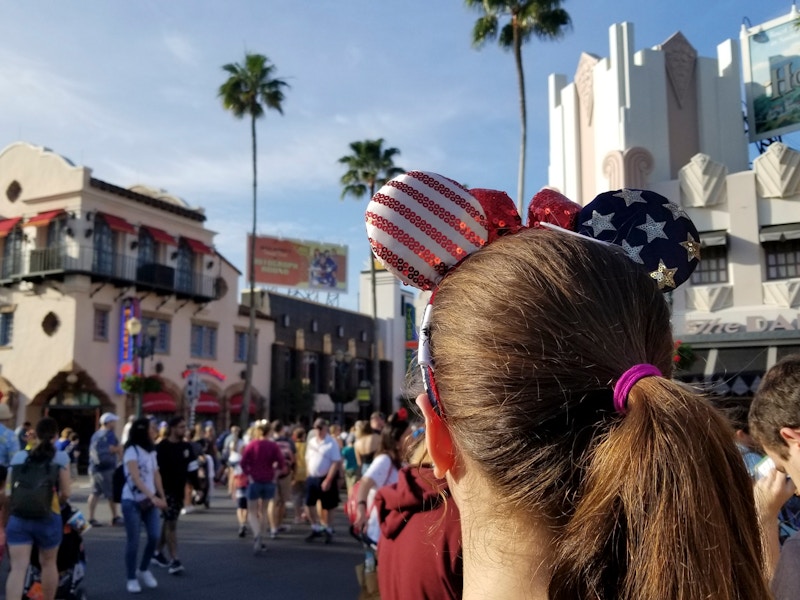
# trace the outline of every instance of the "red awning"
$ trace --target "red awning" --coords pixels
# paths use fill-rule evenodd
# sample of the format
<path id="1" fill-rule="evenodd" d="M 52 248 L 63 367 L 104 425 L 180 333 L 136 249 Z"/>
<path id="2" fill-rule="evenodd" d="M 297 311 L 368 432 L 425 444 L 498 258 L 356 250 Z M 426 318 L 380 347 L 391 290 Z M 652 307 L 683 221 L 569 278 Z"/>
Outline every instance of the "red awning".
<path id="1" fill-rule="evenodd" d="M 98 215 L 102 216 L 108 225 L 112 230 L 126 233 L 135 234 L 136 231 L 132 224 L 122 218 L 106 213 L 98 212 Z"/>
<path id="2" fill-rule="evenodd" d="M 16 217 L 0 220 L 0 237 L 4 237 L 8 235 L 17 225 L 22 219 L 22 217 Z"/>
<path id="3" fill-rule="evenodd" d="M 242 394 L 236 394 L 232 396 L 229 402 L 229 412 L 233 414 L 240 414 L 242 409 Z M 256 409 L 255 402 L 256 398 L 251 395 L 251 399 L 249 408 L 249 412 L 252 416 L 256 413 Z"/>
<path id="4" fill-rule="evenodd" d="M 156 242 L 170 245 L 177 246 L 177 242 L 175 238 L 163 230 L 150 226 L 142 225 L 141 228 L 149 232 Z"/>
<path id="5" fill-rule="evenodd" d="M 34 226 L 38 227 L 47 225 L 56 218 L 65 213 L 64 209 L 58 209 L 56 210 L 42 212 L 29 219 L 25 224 L 25 226 Z"/>
<path id="6" fill-rule="evenodd" d="M 201 392 L 200 396 L 195 406 L 195 412 L 205 414 L 216 414 L 220 412 L 220 407 L 218 399 L 212 394 L 205 392 Z"/>
<path id="7" fill-rule="evenodd" d="M 142 403 L 142 412 L 147 413 L 171 413 L 176 412 L 177 408 L 175 401 L 169 393 L 164 391 L 152 392 L 143 394 Z"/>
<path id="8" fill-rule="evenodd" d="M 214 254 L 214 250 L 210 247 L 201 241 L 183 236 L 181 238 L 191 249 L 194 253 L 199 254 Z"/>

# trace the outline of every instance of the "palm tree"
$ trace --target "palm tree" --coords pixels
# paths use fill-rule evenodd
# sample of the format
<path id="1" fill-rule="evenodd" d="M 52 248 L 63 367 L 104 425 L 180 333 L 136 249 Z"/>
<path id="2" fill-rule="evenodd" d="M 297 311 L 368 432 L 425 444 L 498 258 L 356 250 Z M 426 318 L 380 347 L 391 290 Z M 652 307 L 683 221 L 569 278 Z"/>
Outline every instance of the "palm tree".
<path id="1" fill-rule="evenodd" d="M 257 165 L 256 120 L 264 116 L 265 109 L 271 109 L 283 114 L 284 89 L 289 87 L 286 82 L 274 76 L 276 68 L 265 55 L 246 53 L 244 62 L 226 64 L 222 68 L 230 77 L 219 87 L 218 94 L 222 101 L 223 107 L 239 119 L 250 116 L 252 151 L 253 187 L 252 208 L 252 230 L 250 240 L 248 273 L 250 284 L 248 343 L 245 384 L 243 395 L 240 419 L 243 431 L 247 428 L 252 391 L 252 377 L 255 352 L 255 248 L 257 213 Z"/>
<path id="2" fill-rule="evenodd" d="M 339 158 L 339 163 L 346 165 L 347 170 L 340 180 L 342 187 L 341 200 L 350 195 L 358 200 L 368 193 L 370 199 L 374 196 L 376 189 L 394 177 L 405 172 L 402 168 L 395 166 L 393 160 L 401 152 L 396 148 L 383 148 L 383 137 L 375 140 L 354 141 L 350 145 L 353 154 Z M 377 316 L 376 276 L 374 258 L 370 250 L 369 260 L 371 281 L 372 313 L 374 328 L 373 370 L 372 379 L 374 396 L 380 404 L 381 392 L 380 365 L 378 354 L 379 330 Z"/>
<path id="3" fill-rule="evenodd" d="M 497 40 L 502 49 L 512 51 L 515 59 L 519 91 L 521 122 L 521 141 L 518 180 L 517 207 L 522 216 L 524 205 L 524 175 L 526 151 L 526 133 L 527 128 L 526 101 L 521 49 L 523 44 L 533 36 L 543 40 L 554 40 L 563 37 L 566 28 L 571 25 L 571 17 L 561 6 L 564 0 L 465 0 L 466 6 L 479 10 L 482 14 L 475 23 L 472 33 L 473 46 L 479 49 L 489 41 Z M 507 16 L 511 19 L 500 29 L 500 18 Z"/>

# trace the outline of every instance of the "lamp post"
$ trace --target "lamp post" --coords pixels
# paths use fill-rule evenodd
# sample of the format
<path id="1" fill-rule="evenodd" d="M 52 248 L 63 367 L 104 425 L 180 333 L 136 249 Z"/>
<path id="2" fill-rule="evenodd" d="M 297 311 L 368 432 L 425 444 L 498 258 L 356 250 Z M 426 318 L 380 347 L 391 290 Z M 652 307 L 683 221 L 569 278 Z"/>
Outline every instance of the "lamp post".
<path id="1" fill-rule="evenodd" d="M 350 370 L 353 359 L 352 353 L 340 350 L 336 350 L 333 357 L 335 364 L 335 377 L 334 384 L 336 401 L 337 419 L 339 424 L 344 428 L 344 412 L 343 407 L 345 394 L 347 394 Z"/>
<path id="2" fill-rule="evenodd" d="M 145 358 L 154 356 L 155 350 L 155 342 L 159 333 L 159 326 L 156 320 L 150 320 L 145 331 L 146 337 L 142 337 L 142 325 L 140 320 L 134 317 L 126 321 L 126 329 L 130 335 L 134 336 L 134 356 L 140 358 L 140 367 L 139 374 L 142 379 L 141 384 L 137 393 L 136 416 L 141 418 L 143 396 L 145 365 Z"/>

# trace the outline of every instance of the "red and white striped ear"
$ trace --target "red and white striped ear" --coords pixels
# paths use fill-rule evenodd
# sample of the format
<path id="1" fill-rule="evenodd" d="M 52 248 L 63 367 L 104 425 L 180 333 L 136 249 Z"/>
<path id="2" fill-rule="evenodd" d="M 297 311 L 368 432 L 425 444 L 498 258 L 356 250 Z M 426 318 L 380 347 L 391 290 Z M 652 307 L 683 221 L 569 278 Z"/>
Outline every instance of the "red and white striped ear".
<path id="1" fill-rule="evenodd" d="M 391 180 L 374 195 L 366 210 L 366 228 L 372 251 L 384 266 L 404 283 L 423 290 L 434 289 L 448 271 L 466 257 L 486 244 L 488 239 L 487 220 L 480 203 L 463 187 L 449 178 L 433 173 L 417 171 L 410 171 Z"/>

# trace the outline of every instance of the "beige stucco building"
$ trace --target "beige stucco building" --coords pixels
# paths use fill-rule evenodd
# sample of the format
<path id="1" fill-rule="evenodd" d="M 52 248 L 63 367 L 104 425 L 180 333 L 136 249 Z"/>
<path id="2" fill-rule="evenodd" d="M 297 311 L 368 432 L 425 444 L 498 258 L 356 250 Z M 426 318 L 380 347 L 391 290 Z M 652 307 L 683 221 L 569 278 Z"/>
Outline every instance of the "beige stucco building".
<path id="1" fill-rule="evenodd" d="M 161 390 L 142 394 L 142 412 L 163 416 L 190 413 L 184 373 L 190 363 L 204 367 L 200 377 L 206 388 L 195 407 L 199 419 L 214 421 L 219 428 L 227 425 L 240 408 L 246 362 L 248 313 L 237 299 L 238 270 L 214 250 L 214 232 L 206 229 L 204 211 L 164 192 L 144 187 L 122 188 L 94 178 L 89 167 L 75 165 L 55 152 L 25 143 L 15 143 L 0 151 L 0 390 L 3 402 L 9 403 L 19 423 L 51 413 L 61 425 L 73 427 L 86 442 L 100 413 L 111 410 L 124 417 L 137 411 L 138 396 L 124 393 L 118 384 L 125 376 L 141 373 L 158 378 Z M 270 381 L 270 351 L 275 338 L 273 321 L 262 313 L 257 314 L 257 348 L 253 382 L 257 414 L 266 414 Z M 139 335 L 125 325 L 135 315 L 142 325 Z"/>
<path id="2" fill-rule="evenodd" d="M 583 205 L 602 191 L 624 187 L 653 189 L 686 208 L 702 236 L 702 260 L 691 281 L 672 293 L 674 337 L 693 344 L 699 359 L 681 378 L 704 384 L 723 395 L 751 396 L 765 370 L 786 354 L 800 351 L 800 153 L 781 143 L 774 143 L 749 165 L 747 136 L 743 126 L 741 62 L 738 41 L 728 40 L 719 45 L 716 58 L 701 57 L 680 32 L 655 48 L 634 51 L 634 27 L 626 22 L 610 27 L 608 59 L 585 54 L 580 58 L 573 83 L 560 74 L 550 77 L 550 184 Z"/>

